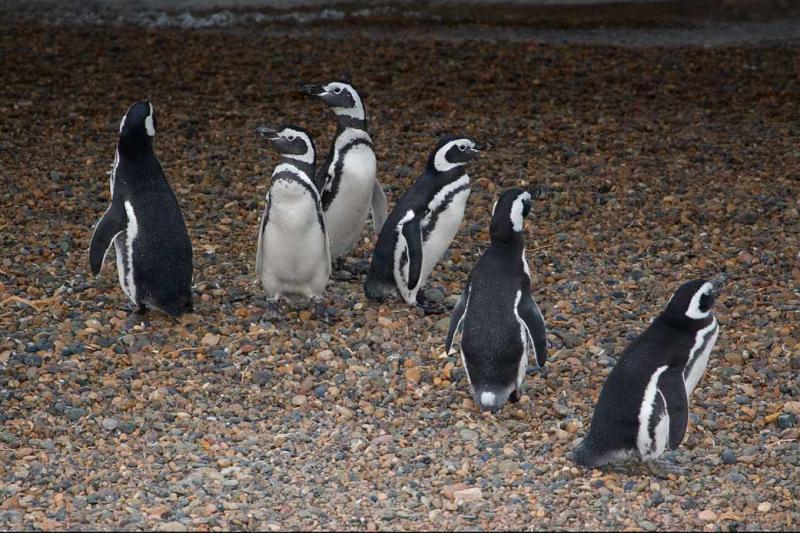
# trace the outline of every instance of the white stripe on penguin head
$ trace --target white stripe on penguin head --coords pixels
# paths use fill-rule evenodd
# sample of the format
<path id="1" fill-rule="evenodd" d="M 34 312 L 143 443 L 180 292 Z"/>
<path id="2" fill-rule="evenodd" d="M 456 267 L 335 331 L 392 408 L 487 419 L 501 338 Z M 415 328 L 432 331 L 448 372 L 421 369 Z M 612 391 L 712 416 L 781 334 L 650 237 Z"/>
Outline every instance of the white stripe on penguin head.
<path id="1" fill-rule="evenodd" d="M 522 232 L 524 222 L 523 220 L 524 202 L 531 200 L 529 192 L 524 192 L 516 197 L 512 205 L 510 214 L 513 230 L 516 232 Z"/>
<path id="2" fill-rule="evenodd" d="M 152 104 L 148 102 L 149 107 L 150 111 L 149 115 L 145 118 L 145 125 L 146 131 L 148 136 L 154 137 L 155 133 L 155 129 L 154 122 L 153 118 L 154 112 Z"/>
<path id="3" fill-rule="evenodd" d="M 455 146 L 463 146 L 465 150 L 474 146 L 474 143 L 470 140 L 466 138 L 461 138 L 449 142 L 437 150 L 434 160 L 434 167 L 437 172 L 445 172 L 450 170 L 459 166 L 463 166 L 466 162 L 450 162 L 447 158 L 447 154 L 450 149 Z"/>
<path id="4" fill-rule="evenodd" d="M 708 317 L 711 310 L 703 311 L 700 310 L 700 303 L 702 296 L 710 293 L 713 288 L 712 283 L 706 282 L 701 287 L 692 297 L 688 308 L 686 312 L 686 316 L 693 319 L 702 319 Z"/>
<path id="5" fill-rule="evenodd" d="M 346 90 L 354 100 L 354 105 L 351 107 L 332 107 L 336 115 L 343 115 L 362 120 L 365 120 L 365 112 L 363 104 L 359 94 L 351 85 L 339 82 L 333 82 L 324 86 L 323 89 L 329 93 L 340 94 Z M 339 93 L 335 92 L 339 89 Z"/>
<path id="6" fill-rule="evenodd" d="M 285 158 L 293 159 L 310 164 L 314 163 L 315 157 L 310 137 L 306 133 L 290 128 L 284 128 L 279 134 L 280 136 L 285 138 L 291 142 L 298 137 L 302 138 L 305 142 L 306 150 L 304 154 L 282 154 Z"/>

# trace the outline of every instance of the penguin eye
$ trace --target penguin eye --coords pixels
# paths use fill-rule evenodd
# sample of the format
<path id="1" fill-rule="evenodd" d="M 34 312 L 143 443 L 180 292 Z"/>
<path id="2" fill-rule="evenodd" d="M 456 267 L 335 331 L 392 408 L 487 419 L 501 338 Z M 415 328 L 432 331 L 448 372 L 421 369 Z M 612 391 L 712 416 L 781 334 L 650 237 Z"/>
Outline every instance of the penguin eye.
<path id="1" fill-rule="evenodd" d="M 293 135 L 289 135 L 288 137 L 287 135 L 287 139 L 290 143 L 291 142 L 295 140 L 295 136 Z"/>
<path id="2" fill-rule="evenodd" d="M 463 145 L 459 145 L 458 147 L 460 151 L 465 151 L 466 149 L 466 145 L 462 144 Z"/>
<path id="3" fill-rule="evenodd" d="M 340 87 L 335 87 L 333 91 L 336 94 L 340 94 L 342 92 L 342 88 Z"/>

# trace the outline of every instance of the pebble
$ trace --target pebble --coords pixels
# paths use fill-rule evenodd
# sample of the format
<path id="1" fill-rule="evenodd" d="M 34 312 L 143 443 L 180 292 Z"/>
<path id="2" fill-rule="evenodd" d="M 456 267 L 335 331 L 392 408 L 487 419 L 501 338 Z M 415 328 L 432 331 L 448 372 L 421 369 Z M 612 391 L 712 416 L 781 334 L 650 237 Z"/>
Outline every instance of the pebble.
<path id="1" fill-rule="evenodd" d="M 158 527 L 158 531 L 167 532 L 184 532 L 188 531 L 188 527 L 180 522 L 173 521 L 162 524 Z"/>
<path id="2" fill-rule="evenodd" d="M 735 453 L 729 448 L 725 448 L 721 455 L 722 462 L 727 465 L 733 465 L 737 463 L 737 457 Z"/>
<path id="3" fill-rule="evenodd" d="M 706 510 L 699 512 L 698 517 L 701 521 L 708 522 L 713 522 L 717 520 L 717 514 L 710 510 Z"/>
<path id="4" fill-rule="evenodd" d="M 462 501 L 466 502 L 471 501 L 477 501 L 483 499 L 482 490 L 478 487 L 472 487 L 470 488 L 458 490 L 453 493 L 453 496 L 456 502 Z"/>
<path id="5" fill-rule="evenodd" d="M 102 427 L 108 431 L 111 431 L 116 430 L 119 424 L 117 420 L 113 418 L 103 418 L 102 421 Z"/>
<path id="6" fill-rule="evenodd" d="M 759 504 L 757 508 L 758 512 L 763 513 L 768 513 L 772 508 L 772 504 L 769 502 L 763 502 Z"/>
<path id="7" fill-rule="evenodd" d="M 459 433 L 461 437 L 464 441 L 478 441 L 479 435 L 476 431 L 468 429 L 462 429 Z"/>
<path id="8" fill-rule="evenodd" d="M 306 396 L 302 395 L 294 395 L 291 401 L 292 405 L 297 406 L 301 406 L 306 404 L 307 400 Z"/>

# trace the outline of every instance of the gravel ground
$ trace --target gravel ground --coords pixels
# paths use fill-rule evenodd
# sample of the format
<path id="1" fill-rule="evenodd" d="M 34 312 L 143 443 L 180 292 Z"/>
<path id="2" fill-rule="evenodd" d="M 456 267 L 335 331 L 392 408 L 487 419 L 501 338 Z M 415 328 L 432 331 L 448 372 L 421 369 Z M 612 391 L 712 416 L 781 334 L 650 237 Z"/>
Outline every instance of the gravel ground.
<path id="1" fill-rule="evenodd" d="M 232 32 L 126 28 L 40 28 L 19 24 L 0 31 L 3 68 L 0 101 L 0 239 L 0 528 L 165 530 L 246 528 L 451 529 L 790 529 L 798 527 L 800 356 L 800 183 L 798 43 L 704 49 L 560 47 L 529 43 L 397 41 L 351 37 L 277 38 L 254 29 Z M 438 135 L 460 131 L 496 145 L 469 168 L 474 184 L 465 219 L 450 251 L 431 276 L 429 296 L 452 303 L 487 241 L 490 206 L 501 189 L 523 185 L 535 194 L 534 211 L 526 225 L 534 294 L 550 327 L 551 359 L 545 372 L 528 375 L 523 400 L 496 415 L 480 414 L 471 402 L 460 361 L 442 354 L 448 316 L 424 316 L 399 303 L 368 303 L 359 278 L 330 283 L 325 302 L 338 313 L 332 325 L 316 323 L 301 309 L 272 324 L 263 321 L 264 295 L 253 282 L 257 228 L 274 156 L 252 130 L 258 124 L 291 121 L 310 127 L 324 151 L 334 131 L 333 115 L 320 104 L 292 94 L 297 82 L 325 80 L 347 69 L 363 91 L 390 204 L 413 182 Z M 723 272 L 730 280 L 717 308 L 722 333 L 704 378 L 694 394 L 687 437 L 674 457 L 687 474 L 656 480 L 640 467 L 591 471 L 576 468 L 565 456 L 584 434 L 604 378 L 629 340 L 644 329 L 680 281 Z M 150 95 L 158 113 L 157 153 L 183 208 L 195 252 L 195 313 L 178 321 L 153 313 L 149 327 L 125 333 L 121 327 L 130 308 L 110 263 L 95 280 L 88 271 L 87 249 L 93 226 L 108 204 L 108 182 L 119 119 L 132 101 Z M 367 261 L 372 245 L 367 231 L 352 263 Z"/>

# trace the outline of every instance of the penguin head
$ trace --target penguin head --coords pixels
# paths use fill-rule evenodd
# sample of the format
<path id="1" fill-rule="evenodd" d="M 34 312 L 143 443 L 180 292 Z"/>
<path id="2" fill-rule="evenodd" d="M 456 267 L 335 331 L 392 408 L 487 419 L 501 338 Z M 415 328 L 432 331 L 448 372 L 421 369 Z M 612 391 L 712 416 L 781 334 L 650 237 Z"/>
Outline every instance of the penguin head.
<path id="1" fill-rule="evenodd" d="M 132 149 L 152 147 L 152 142 L 155 135 L 156 127 L 156 120 L 152 104 L 148 101 L 140 101 L 135 103 L 131 106 L 123 117 L 120 123 L 119 134 L 119 139 L 120 147 L 126 149 Z"/>
<path id="2" fill-rule="evenodd" d="M 429 159 L 428 166 L 434 171 L 440 173 L 446 172 L 461 167 L 476 156 L 480 150 L 486 149 L 484 146 L 467 137 L 453 136 L 444 136 L 437 144 Z"/>
<path id="3" fill-rule="evenodd" d="M 524 219 L 531 211 L 531 196 L 528 192 L 518 188 L 513 188 L 504 191 L 495 203 L 493 209 L 490 231 L 492 242 L 512 243 L 521 238 L 524 231 Z"/>
<path id="4" fill-rule="evenodd" d="M 315 160 L 315 146 L 312 138 L 308 131 L 298 126 L 292 125 L 286 125 L 278 129 L 274 129 L 264 126 L 256 128 L 256 132 L 266 138 L 267 140 L 283 157 L 300 161 L 307 163 L 313 163 Z"/>
<path id="5" fill-rule="evenodd" d="M 301 91 L 306 94 L 317 97 L 327 103 L 338 116 L 345 116 L 361 120 L 365 120 L 365 110 L 359 94 L 356 90 L 349 82 L 341 81 L 333 81 L 323 85 L 315 84 L 302 85 Z"/>
<path id="6" fill-rule="evenodd" d="M 676 320 L 684 322 L 686 321 L 693 322 L 706 323 L 711 315 L 716 296 L 715 291 L 715 284 L 702 279 L 687 282 L 680 286 L 675 292 L 669 302 L 665 313 L 670 317 Z"/>

